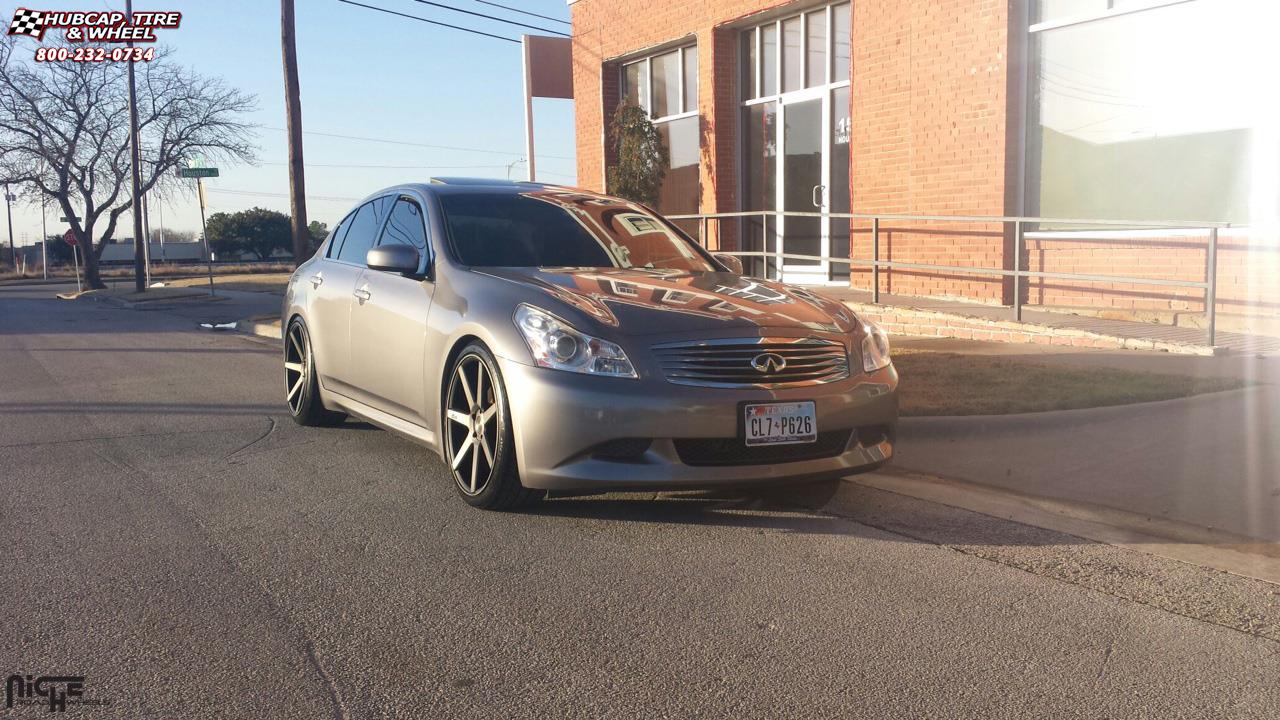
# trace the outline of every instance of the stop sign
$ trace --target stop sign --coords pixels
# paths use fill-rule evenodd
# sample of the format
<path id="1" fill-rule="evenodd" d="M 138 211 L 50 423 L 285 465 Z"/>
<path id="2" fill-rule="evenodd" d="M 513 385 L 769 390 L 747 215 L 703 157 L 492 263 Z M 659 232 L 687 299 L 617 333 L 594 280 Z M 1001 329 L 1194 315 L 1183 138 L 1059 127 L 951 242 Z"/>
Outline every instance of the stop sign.
<path id="1" fill-rule="evenodd" d="M 71 246 L 75 246 L 78 244 L 77 241 L 76 236 L 74 231 L 69 229 L 63 236 L 64 242 Z"/>

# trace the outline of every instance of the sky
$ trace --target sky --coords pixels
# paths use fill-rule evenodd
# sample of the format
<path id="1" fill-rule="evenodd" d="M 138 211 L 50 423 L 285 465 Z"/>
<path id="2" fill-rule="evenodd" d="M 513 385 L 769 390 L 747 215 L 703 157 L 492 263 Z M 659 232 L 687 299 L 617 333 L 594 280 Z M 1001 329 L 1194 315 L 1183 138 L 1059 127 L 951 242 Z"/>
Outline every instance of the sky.
<path id="1" fill-rule="evenodd" d="M 358 199 L 385 186 L 448 175 L 507 177 L 508 165 L 525 157 L 521 46 L 328 0 L 296 0 L 297 44 L 303 118 L 308 217 L 334 226 Z M 232 212 L 258 206 L 288 212 L 287 150 L 280 41 L 279 3 L 272 0 L 208 0 L 165 4 L 136 0 L 134 11 L 182 11 L 181 28 L 157 31 L 160 43 L 173 48 L 176 62 L 257 96 L 257 110 L 247 119 L 257 126 L 258 166 L 220 166 L 221 176 L 207 181 L 208 213 Z M 572 184 L 575 179 L 573 101 L 537 98 L 534 105 L 538 179 Z M 358 0 L 363 3 L 512 38 L 539 32 L 450 11 L 411 0 Z M 194 194 L 151 205 L 151 227 L 199 231 L 199 210 Z M 41 235 L 40 207 L 13 205 L 13 231 L 16 245 L 35 244 Z M 433 0 L 440 3 L 568 33 L 569 25 L 525 16 L 471 0 Z M 568 21 L 568 7 L 564 0 L 498 0 L 501 4 Z M 85 0 L 75 3 L 25 1 L 22 6 L 56 10 L 123 10 L 124 0 Z M 67 229 L 51 205 L 47 219 L 50 234 Z M 117 236 L 131 236 L 129 215 L 123 215 Z M 524 177 L 527 168 L 522 161 L 511 168 L 511 177 Z M 10 2 L 0 6 L 6 25 L 15 6 Z M 35 39 L 21 38 L 18 47 L 35 51 Z M 331 137 L 341 135 L 396 141 L 377 142 Z M 422 144 L 471 149 L 429 148 Z"/>

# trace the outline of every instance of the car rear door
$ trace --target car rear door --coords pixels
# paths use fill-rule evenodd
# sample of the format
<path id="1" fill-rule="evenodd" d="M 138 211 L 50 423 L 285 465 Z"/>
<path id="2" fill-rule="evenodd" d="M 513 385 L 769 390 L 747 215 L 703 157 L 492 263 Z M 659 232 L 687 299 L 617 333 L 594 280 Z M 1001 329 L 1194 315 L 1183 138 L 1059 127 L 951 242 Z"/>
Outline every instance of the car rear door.
<path id="1" fill-rule="evenodd" d="M 379 245 L 403 244 L 415 247 L 420 255 L 418 274 L 413 277 L 365 268 L 357 281 L 351 316 L 351 377 L 356 399 L 402 420 L 424 427 L 435 426 L 425 406 L 424 364 L 427 321 L 436 285 L 427 277 L 433 259 L 422 199 L 405 194 L 396 198 L 378 241 Z"/>
<path id="2" fill-rule="evenodd" d="M 304 280 L 311 285 L 312 301 L 309 322 L 317 374 L 325 388 L 349 396 L 351 383 L 350 324 L 356 284 L 364 267 L 366 252 L 373 245 L 393 198 L 387 197 L 373 200 L 360 206 L 338 227 L 325 259 L 315 264 L 315 270 Z"/>

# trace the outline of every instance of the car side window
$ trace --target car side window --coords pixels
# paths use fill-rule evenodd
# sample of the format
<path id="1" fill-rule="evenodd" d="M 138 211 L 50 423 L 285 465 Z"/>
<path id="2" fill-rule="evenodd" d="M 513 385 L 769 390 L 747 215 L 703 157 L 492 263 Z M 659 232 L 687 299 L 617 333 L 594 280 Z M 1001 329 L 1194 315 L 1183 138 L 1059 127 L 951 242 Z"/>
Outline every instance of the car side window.
<path id="1" fill-rule="evenodd" d="M 418 250 L 420 255 L 419 273 L 424 272 L 430 257 L 430 252 L 422 210 L 418 204 L 409 198 L 401 197 L 396 201 L 379 242 L 380 245 L 388 245 L 399 244 L 412 246 Z"/>
<path id="2" fill-rule="evenodd" d="M 376 200 L 360 207 L 351 220 L 337 258 L 338 260 L 362 266 L 365 264 L 367 251 L 372 248 L 377 235 L 378 227 L 378 220 L 375 206 Z"/>
<path id="3" fill-rule="evenodd" d="M 347 230 L 350 226 L 354 213 L 345 217 L 333 231 L 332 238 L 327 251 L 326 257 L 331 258 L 338 258 L 340 249 Z"/>

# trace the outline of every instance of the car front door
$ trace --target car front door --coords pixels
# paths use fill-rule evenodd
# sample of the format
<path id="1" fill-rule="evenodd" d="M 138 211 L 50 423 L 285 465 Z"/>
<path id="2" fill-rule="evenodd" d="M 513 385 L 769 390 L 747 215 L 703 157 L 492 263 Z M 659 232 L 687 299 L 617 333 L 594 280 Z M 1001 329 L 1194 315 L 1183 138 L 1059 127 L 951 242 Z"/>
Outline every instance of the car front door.
<path id="1" fill-rule="evenodd" d="M 417 198 L 403 195 L 396 199 L 378 241 L 379 245 L 403 244 L 417 248 L 420 258 L 418 272 L 412 276 L 365 268 L 356 282 L 351 315 L 351 376 L 357 400 L 419 427 L 434 427 L 425 407 L 424 365 L 427 319 L 436 285 L 428 278 L 432 255 L 423 205 Z"/>
<path id="2" fill-rule="evenodd" d="M 340 224 L 329 246 L 327 255 L 304 280 L 310 284 L 313 297 L 309 319 L 317 374 L 324 388 L 350 396 L 351 366 L 350 339 L 351 310 L 357 282 L 364 268 L 365 255 L 376 240 L 379 229 L 394 198 L 377 198 L 362 205 Z"/>

